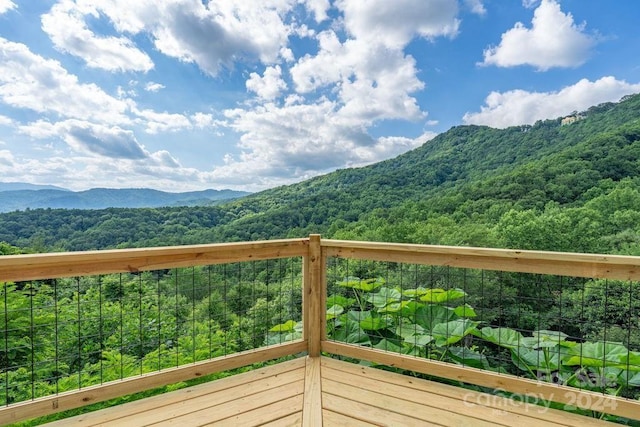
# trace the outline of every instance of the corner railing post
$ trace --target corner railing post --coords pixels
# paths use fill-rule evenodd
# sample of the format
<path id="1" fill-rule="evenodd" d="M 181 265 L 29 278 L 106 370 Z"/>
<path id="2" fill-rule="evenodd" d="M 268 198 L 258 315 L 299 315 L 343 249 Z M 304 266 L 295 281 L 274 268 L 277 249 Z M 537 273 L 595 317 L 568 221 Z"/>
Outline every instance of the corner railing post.
<path id="1" fill-rule="evenodd" d="M 316 357 L 320 355 L 321 341 L 324 332 L 324 322 L 325 318 L 323 309 L 325 289 L 324 280 L 324 259 L 322 255 L 321 242 L 320 234 L 311 234 L 309 242 L 309 253 L 304 262 L 304 321 L 303 319 L 304 328 L 303 337 L 307 340 L 309 356 Z"/>

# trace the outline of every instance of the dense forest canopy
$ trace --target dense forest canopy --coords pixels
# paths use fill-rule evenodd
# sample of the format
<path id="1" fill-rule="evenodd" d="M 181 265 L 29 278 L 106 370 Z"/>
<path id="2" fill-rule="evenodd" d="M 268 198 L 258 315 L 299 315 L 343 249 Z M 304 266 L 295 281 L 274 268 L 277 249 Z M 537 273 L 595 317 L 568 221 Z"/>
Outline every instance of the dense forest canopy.
<path id="1" fill-rule="evenodd" d="M 533 125 L 497 129 L 475 126 L 454 127 L 418 148 L 395 158 L 366 167 L 341 170 L 297 184 L 272 189 L 217 206 L 166 208 L 81 210 L 37 209 L 0 214 L 0 241 L 33 251 L 70 250 L 204 243 L 304 236 L 313 232 L 336 238 L 571 251 L 640 254 L 640 95 L 627 96 L 620 102 L 595 106 L 579 114 L 580 119 L 568 125 L 562 125 L 562 118 L 537 122 Z"/>

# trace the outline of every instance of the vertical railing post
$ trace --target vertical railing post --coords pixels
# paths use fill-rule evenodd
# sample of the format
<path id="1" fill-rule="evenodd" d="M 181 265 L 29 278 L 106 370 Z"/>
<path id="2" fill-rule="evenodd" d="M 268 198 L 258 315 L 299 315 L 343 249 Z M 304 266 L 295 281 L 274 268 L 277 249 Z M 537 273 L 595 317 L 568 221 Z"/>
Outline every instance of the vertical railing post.
<path id="1" fill-rule="evenodd" d="M 316 234 L 311 234 L 309 241 L 309 252 L 304 261 L 304 282 L 303 323 L 304 327 L 303 334 L 303 339 L 307 340 L 309 356 L 316 357 L 320 355 L 321 342 L 324 332 L 324 322 L 325 318 L 324 314 L 325 286 L 324 257 L 322 256 L 321 241 L 320 235 Z"/>

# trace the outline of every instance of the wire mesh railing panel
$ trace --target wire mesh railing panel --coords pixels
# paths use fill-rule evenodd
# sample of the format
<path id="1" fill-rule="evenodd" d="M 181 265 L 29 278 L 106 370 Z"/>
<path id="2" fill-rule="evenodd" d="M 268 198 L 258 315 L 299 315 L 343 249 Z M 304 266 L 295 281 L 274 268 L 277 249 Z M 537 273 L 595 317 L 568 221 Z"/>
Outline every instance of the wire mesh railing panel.
<path id="1" fill-rule="evenodd" d="M 0 307 L 3 332 L 0 348 L 0 404 L 6 405 L 116 380 L 163 370 L 296 339 L 296 334 L 273 334 L 270 330 L 290 319 L 296 324 L 302 324 L 302 259 L 298 257 L 169 269 L 138 273 L 112 274 L 21 282 L 0 283 Z"/>
<path id="2" fill-rule="evenodd" d="M 500 272 L 496 271 L 337 258 L 329 257 L 327 261 L 327 335 L 328 340 L 445 362 L 636 399 L 640 396 L 640 282 L 567 277 L 554 275 Z"/>

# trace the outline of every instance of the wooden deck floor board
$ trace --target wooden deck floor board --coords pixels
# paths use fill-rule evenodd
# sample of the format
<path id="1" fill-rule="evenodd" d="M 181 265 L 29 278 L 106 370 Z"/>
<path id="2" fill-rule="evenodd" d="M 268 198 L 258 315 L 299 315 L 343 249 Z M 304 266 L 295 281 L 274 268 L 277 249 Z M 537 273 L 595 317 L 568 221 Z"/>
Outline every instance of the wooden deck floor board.
<path id="1" fill-rule="evenodd" d="M 261 396 L 256 396 L 262 392 L 267 398 L 292 388 L 296 382 L 301 386 L 303 380 L 304 370 L 287 371 L 281 375 L 270 377 L 248 382 L 244 385 L 240 385 L 200 396 L 180 402 L 173 402 L 169 404 L 163 404 L 152 411 L 130 415 L 109 421 L 102 424 L 104 426 L 118 426 L 125 422 L 138 423 L 138 425 L 152 425 L 163 420 L 177 418 L 201 411 L 211 407 L 215 407 L 228 409 L 241 405 L 247 405 L 246 401 L 257 402 Z"/>
<path id="2" fill-rule="evenodd" d="M 305 362 L 304 358 L 294 359 L 294 360 L 269 366 L 256 370 L 236 375 L 163 394 L 89 413 L 47 424 L 47 427 L 63 427 L 67 426 L 78 427 L 87 427 L 101 425 L 127 417 L 134 417 L 138 414 L 143 414 L 149 412 L 155 412 L 164 407 L 168 408 L 173 405 L 183 405 L 188 401 L 199 397 L 216 393 L 222 393 L 226 390 L 240 386 L 250 389 L 247 385 L 262 379 L 280 376 L 292 371 L 298 371 L 298 375 L 304 375 Z"/>
<path id="3" fill-rule="evenodd" d="M 263 389 L 257 388 L 255 384 L 243 389 L 244 394 L 240 398 L 229 399 L 227 393 L 219 397 L 219 393 L 211 395 L 212 399 L 205 399 L 210 396 L 205 396 L 197 402 L 191 402 L 188 408 L 182 406 L 172 405 L 171 410 L 158 411 L 153 422 L 149 422 L 149 418 L 136 417 L 136 420 L 141 420 L 140 425 L 193 425 L 191 420 L 210 420 L 215 421 L 230 417 L 269 405 L 275 401 L 286 399 L 296 396 L 303 396 L 304 379 L 292 382 L 287 382 L 272 388 Z"/>
<path id="4" fill-rule="evenodd" d="M 492 419 L 491 422 L 487 422 L 476 416 L 452 412 L 454 405 L 446 404 L 439 408 L 440 400 L 433 401 L 428 393 L 414 393 L 420 403 L 394 396 L 381 392 L 382 388 L 379 383 L 376 389 L 366 389 L 359 386 L 333 381 L 326 378 L 323 381 L 323 391 L 339 396 L 351 402 L 356 402 L 376 407 L 389 412 L 395 412 L 401 414 L 409 414 L 426 422 L 437 420 L 440 425 L 457 425 L 461 420 L 470 425 L 474 424 L 480 427 L 491 427 L 497 425 L 504 425 Z"/>
<path id="5" fill-rule="evenodd" d="M 428 393 L 430 402 L 437 402 L 438 406 L 454 404 L 446 408 L 457 413 L 472 415 L 479 414 L 490 419 L 497 424 L 504 422 L 508 425 L 528 426 L 561 425 L 576 427 L 602 426 L 604 422 L 598 419 L 587 417 L 572 413 L 548 408 L 544 406 L 515 401 L 499 396 L 477 392 L 451 385 L 417 379 L 413 377 L 354 364 L 341 362 L 333 359 L 323 358 L 322 363 L 323 370 L 322 374 L 323 378 L 333 378 L 339 381 L 357 381 L 370 389 L 375 389 L 387 394 L 396 393 L 411 401 L 418 402 L 419 391 Z M 441 400 L 435 396 L 446 397 L 450 400 Z M 611 422 L 603 425 L 616 425 Z"/>
<path id="6" fill-rule="evenodd" d="M 220 419 L 216 419 L 219 415 L 215 412 L 216 418 L 211 418 L 212 421 L 202 425 L 210 426 L 219 425 L 242 426 L 261 426 L 266 423 L 274 421 L 298 411 L 296 410 L 301 407 L 303 402 L 303 395 L 300 393 L 287 398 L 283 398 L 276 396 L 276 400 L 269 404 L 247 411 L 242 411 L 230 417 Z"/>
<path id="7" fill-rule="evenodd" d="M 368 422 L 360 420 L 338 413 L 325 409 L 323 409 L 323 427 L 365 427 L 378 426 L 378 424 Z"/>
<path id="8" fill-rule="evenodd" d="M 189 388 L 51 423 L 48 427 L 71 426 L 86 427 L 99 425 L 106 426 L 186 426 L 211 425 L 250 426 L 265 425 L 273 427 L 322 425 L 327 426 L 413 426 L 436 425 L 451 426 L 490 426 L 499 425 L 524 427 L 560 425 L 574 427 L 587 427 L 615 425 L 595 419 L 506 399 L 457 387 L 327 358 L 301 358 Z"/>
<path id="9" fill-rule="evenodd" d="M 297 427 L 302 425 L 302 418 L 303 416 L 302 411 L 297 411 L 285 417 L 268 422 L 261 425 L 261 427 Z"/>
<path id="10" fill-rule="evenodd" d="M 413 426 L 436 425 L 441 426 L 444 425 L 434 421 L 427 424 L 424 420 L 407 415 L 387 410 L 374 405 L 359 402 L 340 396 L 328 393 L 323 393 L 323 406 L 327 409 L 352 418 L 381 426 L 405 426 L 409 427 Z"/>

